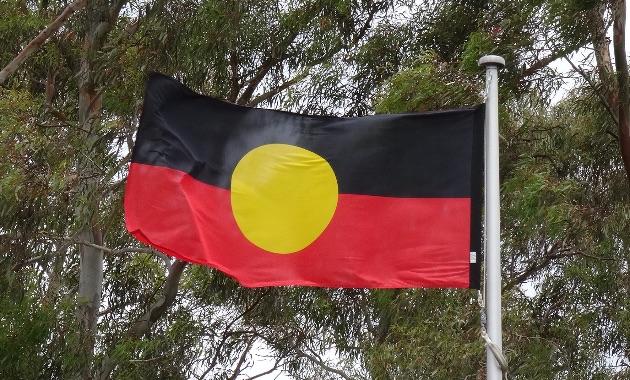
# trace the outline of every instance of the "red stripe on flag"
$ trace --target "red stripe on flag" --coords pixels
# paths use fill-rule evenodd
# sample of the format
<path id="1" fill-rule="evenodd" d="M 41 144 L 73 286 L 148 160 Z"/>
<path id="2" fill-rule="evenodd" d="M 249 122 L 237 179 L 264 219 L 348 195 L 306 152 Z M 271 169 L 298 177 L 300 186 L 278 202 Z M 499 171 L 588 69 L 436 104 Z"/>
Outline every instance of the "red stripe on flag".
<path id="1" fill-rule="evenodd" d="M 340 194 L 337 208 L 332 220 L 324 232 L 309 246 L 293 254 L 280 255 L 265 251 L 250 243 L 239 230 L 231 209 L 230 191 L 205 184 L 182 172 L 164 167 L 131 163 L 125 198 L 126 225 L 129 231 L 140 240 L 166 253 L 184 260 L 217 268 L 238 280 L 242 285 L 251 287 L 285 285 L 300 285 L 330 287 L 379 287 L 388 288 L 411 287 L 469 287 L 470 253 L 470 198 L 401 198 L 345 194 Z"/>

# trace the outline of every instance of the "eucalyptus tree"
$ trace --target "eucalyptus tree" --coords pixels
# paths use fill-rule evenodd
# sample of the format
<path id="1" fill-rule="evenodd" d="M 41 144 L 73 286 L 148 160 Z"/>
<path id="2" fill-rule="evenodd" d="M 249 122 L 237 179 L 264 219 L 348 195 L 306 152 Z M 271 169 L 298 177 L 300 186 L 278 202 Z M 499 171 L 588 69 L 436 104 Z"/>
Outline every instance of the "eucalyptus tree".
<path id="1" fill-rule="evenodd" d="M 177 261 L 133 241 L 124 230 L 122 203 L 126 167 L 141 107 L 144 72 L 154 70 L 173 75 L 197 90 L 243 105 L 280 107 L 294 111 L 354 115 L 376 112 L 405 112 L 482 103 L 483 82 L 476 63 L 481 54 L 502 54 L 509 64 L 502 75 L 502 149 L 505 345 L 513 378 L 621 378 L 628 365 L 628 276 L 627 183 L 623 155 L 627 96 L 623 46 L 623 1 L 373 1 L 369 0 L 253 1 L 158 1 L 150 2 L 106 1 L 81 2 L 65 22 L 53 24 L 68 6 L 62 1 L 11 1 L 0 4 L 0 58 L 9 64 L 46 25 L 54 25 L 46 41 L 5 80 L 0 99 L 0 171 L 0 275 L 0 378 L 246 378 L 256 348 L 263 344 L 269 352 L 268 369 L 281 369 L 295 378 L 478 378 L 483 376 L 483 347 L 479 337 L 480 311 L 475 294 L 467 291 L 328 289 L 244 289 L 214 270 Z M 562 102 L 552 105 L 548 99 L 560 82 L 549 64 L 585 47 L 593 49 L 596 62 L 573 63 L 581 80 Z M 612 63 L 603 33 L 610 23 L 616 25 L 613 51 L 621 56 Z M 621 368 L 607 368 L 615 360 Z"/>
<path id="2" fill-rule="evenodd" d="M 156 69 L 176 76 L 203 90 L 238 104 L 268 103 L 278 94 L 309 76 L 311 72 L 357 47 L 368 34 L 375 18 L 391 9 L 391 2 L 357 1 L 245 2 L 233 1 L 133 3 L 123 0 L 80 2 L 3 2 L 7 16 L 2 25 L 4 60 L 13 62 L 3 71 L 3 142 L 5 175 L 2 179 L 3 285 L 7 291 L 2 300 L 7 303 L 7 338 L 20 332 L 13 323 L 21 311 L 43 320 L 28 349 L 38 347 L 42 359 L 37 366 L 29 366 L 24 355 L 6 356 L 20 360 L 5 363 L 7 376 L 24 376 L 31 371 L 56 377 L 106 378 L 114 374 L 132 376 L 146 370 L 145 376 L 238 376 L 243 366 L 226 367 L 240 356 L 245 359 L 256 337 L 278 347 L 277 352 L 318 363 L 317 353 L 292 346 L 281 348 L 277 343 L 292 337 L 274 332 L 233 333 L 250 313 L 247 301 L 260 295 L 235 288 L 220 274 L 206 271 L 216 293 L 230 289 L 241 302 L 231 304 L 215 294 L 195 295 L 195 285 L 181 279 L 186 264 L 132 242 L 124 231 L 121 211 L 125 169 L 140 110 L 144 71 Z M 179 286 L 186 301 L 173 308 Z M 23 51 L 26 42 L 47 24 L 51 24 Z M 225 310 L 246 309 L 234 319 Z M 18 342 L 5 347 L 20 354 Z M 170 307 L 170 323 L 162 321 Z M 36 324 L 23 324 L 26 333 Z M 142 340 L 152 334 L 156 339 Z"/>
<path id="3" fill-rule="evenodd" d="M 510 377 L 528 379 L 625 378 L 628 368 L 626 320 L 627 279 L 628 223 L 627 173 L 624 162 L 623 105 L 627 98 L 622 87 L 627 84 L 623 35 L 623 2 L 524 1 L 520 2 L 470 2 L 445 3 L 422 15 L 432 20 L 423 45 L 432 47 L 430 56 L 407 65 L 385 85 L 377 110 L 386 113 L 475 104 L 484 87 L 474 73 L 477 57 L 489 51 L 506 57 L 508 65 L 502 77 L 502 145 L 501 158 L 504 296 L 504 347 L 510 360 Z M 369 350 L 368 363 L 383 378 L 479 378 L 484 373 L 470 368 L 481 368 L 482 354 L 474 345 L 464 352 L 458 351 L 479 317 L 471 296 L 460 295 L 458 314 L 448 314 L 455 303 L 452 294 L 423 292 L 414 295 L 402 292 L 390 304 L 389 339 Z M 442 327 L 437 332 L 419 323 L 407 323 L 410 314 L 397 312 L 397 304 L 407 305 L 409 297 L 416 297 L 415 307 L 441 310 L 447 318 L 436 317 L 438 310 L 425 317 Z M 565 74 L 555 72 L 549 64 L 562 59 L 572 63 L 572 78 L 579 78 L 561 102 L 550 102 Z M 448 29 L 454 18 L 473 13 L 483 15 L 477 24 Z M 612 50 L 621 55 L 614 63 L 608 54 L 610 41 L 604 38 L 609 25 L 615 26 Z M 392 359 L 401 352 L 408 353 L 407 365 L 392 364 Z M 584 51 L 592 52 L 590 61 L 574 62 Z M 416 341 L 401 345 L 400 337 L 416 337 Z M 443 41 L 435 37 L 443 32 L 452 34 Z M 451 35 L 467 27 L 462 35 Z"/>

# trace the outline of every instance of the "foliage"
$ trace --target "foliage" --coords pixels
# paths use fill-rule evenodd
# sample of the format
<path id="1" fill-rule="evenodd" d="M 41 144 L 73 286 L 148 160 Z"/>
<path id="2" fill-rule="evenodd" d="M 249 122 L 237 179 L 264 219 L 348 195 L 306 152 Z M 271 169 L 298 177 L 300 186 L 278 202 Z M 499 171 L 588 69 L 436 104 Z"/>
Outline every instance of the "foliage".
<path id="1" fill-rule="evenodd" d="M 619 133 L 597 65 L 589 61 L 573 67 L 579 79 L 557 100 L 561 77 L 549 64 L 587 45 L 594 38 L 593 17 L 609 17 L 609 2 L 597 0 L 437 1 L 314 0 L 286 1 L 169 1 L 137 2 L 96 0 L 68 21 L 0 89 L 0 302 L 0 378 L 97 378 L 242 379 L 253 375 L 254 356 L 266 353 L 266 367 L 296 379 L 483 379 L 485 351 L 479 335 L 482 317 L 476 294 L 470 291 L 412 289 L 388 290 L 295 288 L 245 289 L 214 269 L 191 265 L 187 268 L 129 238 L 122 215 L 125 175 L 141 109 L 145 73 L 154 70 L 173 75 L 195 89 L 234 102 L 306 112 L 348 115 L 403 112 L 467 106 L 483 102 L 484 81 L 476 62 L 482 54 L 501 54 L 508 64 L 501 76 L 501 150 L 504 347 L 510 362 L 510 379 L 619 379 L 628 375 L 630 345 L 629 216 L 628 182 L 619 152 Z M 66 1 L 19 1 L 0 2 L 0 60 L 7 62 L 66 6 Z M 84 260 L 92 252 L 104 252 L 102 293 L 90 312 L 94 299 L 82 296 Z M 87 310 L 98 320 L 98 329 L 90 332 L 80 314 Z M 178 272 L 176 298 L 168 286 Z"/>
<path id="2" fill-rule="evenodd" d="M 411 69 L 401 71 L 392 77 L 385 87 L 386 94 L 379 99 L 376 111 L 380 113 L 393 113 L 426 111 L 447 108 L 454 108 L 473 105 L 482 103 L 478 88 L 478 81 L 465 75 L 457 68 L 450 67 L 448 63 L 438 61 L 434 55 L 428 55 L 413 63 Z"/>

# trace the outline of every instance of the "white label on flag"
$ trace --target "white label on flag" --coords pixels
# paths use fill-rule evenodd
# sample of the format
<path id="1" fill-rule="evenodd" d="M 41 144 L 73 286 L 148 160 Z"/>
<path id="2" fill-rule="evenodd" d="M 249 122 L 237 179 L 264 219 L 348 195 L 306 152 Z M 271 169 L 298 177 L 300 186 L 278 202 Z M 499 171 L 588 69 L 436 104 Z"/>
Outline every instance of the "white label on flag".
<path id="1" fill-rule="evenodd" d="M 476 252 L 470 252 L 470 263 L 472 264 L 476 263 L 476 259 L 477 257 Z"/>

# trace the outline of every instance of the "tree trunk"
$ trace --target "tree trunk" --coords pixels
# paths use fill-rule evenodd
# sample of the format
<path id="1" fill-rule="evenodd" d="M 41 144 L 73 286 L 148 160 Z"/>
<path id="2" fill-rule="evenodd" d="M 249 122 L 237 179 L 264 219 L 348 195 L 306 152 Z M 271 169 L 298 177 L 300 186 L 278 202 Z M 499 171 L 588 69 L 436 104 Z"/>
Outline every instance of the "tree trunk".
<path id="1" fill-rule="evenodd" d="M 620 150 L 623 163 L 627 178 L 630 185 L 630 104 L 628 64 L 625 43 L 626 7 L 625 0 L 615 0 L 613 7 L 613 46 L 617 76 L 618 94 L 618 133 Z"/>
<path id="2" fill-rule="evenodd" d="M 76 315 L 79 326 L 79 343 L 76 347 L 80 366 L 76 377 L 80 379 L 92 379 L 92 367 L 91 363 L 93 358 L 95 342 L 95 338 L 97 331 L 97 318 L 101 300 L 101 295 L 103 279 L 103 252 L 99 249 L 86 245 L 82 245 L 80 249 L 80 276 L 77 311 Z M 97 225 L 91 230 L 86 225 L 79 237 L 84 241 L 100 245 L 102 244 L 102 238 L 100 234 L 100 229 Z"/>
<path id="3" fill-rule="evenodd" d="M 100 170 L 96 163 L 100 161 L 98 145 L 99 133 L 98 129 L 101 109 L 101 100 L 94 81 L 95 63 L 96 55 L 103 45 L 105 38 L 114 24 L 125 0 L 110 2 L 106 0 L 89 1 L 85 8 L 85 31 L 82 50 L 80 71 L 78 75 L 79 99 L 79 124 L 85 140 L 85 157 L 79 158 L 78 169 L 84 179 L 79 194 L 82 200 L 76 212 L 78 219 L 82 225 L 79 236 L 82 240 L 95 246 L 82 245 L 80 249 L 80 277 L 76 317 L 79 328 L 79 344 L 75 347 L 78 365 L 74 378 L 88 380 L 93 379 L 92 360 L 94 355 L 95 341 L 103 280 L 103 250 L 94 247 L 103 245 L 102 231 L 98 222 L 99 208 L 98 174 Z"/>
<path id="4" fill-rule="evenodd" d="M 602 85 L 602 94 L 608 109 L 618 127 L 618 139 L 622 161 L 626 177 L 630 186 L 630 99 L 628 65 L 625 44 L 626 6 L 625 0 L 611 0 L 610 4 L 613 24 L 613 50 L 615 59 L 614 68 L 610 54 L 610 43 L 606 35 L 607 31 L 605 18 L 607 3 L 603 4 L 591 11 L 589 20 L 591 37 L 598 70 L 599 79 Z"/>
<path id="5" fill-rule="evenodd" d="M 79 76 L 79 124 L 85 136 L 86 152 L 87 157 L 79 162 L 79 169 L 84 180 L 81 187 L 80 195 L 83 199 L 76 212 L 78 219 L 83 223 L 79 235 L 80 240 L 99 246 L 103 245 L 103 237 L 99 226 L 96 222 L 98 215 L 98 201 L 95 197 L 98 184 L 93 174 L 96 169 L 93 164 L 98 158 L 94 157 L 96 152 L 88 147 L 93 147 L 97 135 L 90 132 L 95 130 L 95 122 L 100 110 L 100 105 L 96 98 L 91 81 L 91 64 L 89 54 L 92 49 L 90 38 L 85 37 L 81 69 Z M 76 379 L 92 379 L 92 361 L 97 330 L 97 318 L 100 305 L 103 279 L 103 253 L 100 249 L 86 245 L 80 245 L 80 277 L 76 317 L 79 327 L 79 343 L 76 348 L 79 366 Z"/>
<path id="6" fill-rule="evenodd" d="M 603 96 L 607 103 L 610 109 L 616 112 L 617 96 L 617 85 L 609 49 L 610 48 L 607 36 L 607 24 L 605 20 L 606 4 L 603 4 L 591 10 L 589 20 L 590 31 L 597 67 L 597 71 L 602 87 Z"/>

